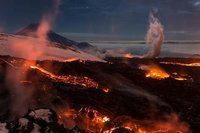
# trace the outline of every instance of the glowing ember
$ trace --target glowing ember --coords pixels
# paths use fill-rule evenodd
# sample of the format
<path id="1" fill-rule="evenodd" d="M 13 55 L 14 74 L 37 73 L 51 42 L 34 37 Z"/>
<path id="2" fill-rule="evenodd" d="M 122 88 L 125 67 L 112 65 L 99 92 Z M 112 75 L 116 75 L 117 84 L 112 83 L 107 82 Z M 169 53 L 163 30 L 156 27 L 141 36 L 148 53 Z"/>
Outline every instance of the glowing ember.
<path id="1" fill-rule="evenodd" d="M 145 65 L 141 65 L 139 68 L 139 69 L 147 71 L 145 76 L 148 78 L 151 78 L 160 80 L 164 79 L 169 78 L 169 77 L 174 79 L 175 80 L 181 81 L 192 80 L 192 78 L 186 74 L 179 74 L 176 72 L 175 72 L 171 74 L 170 74 L 166 72 L 162 69 L 159 67 L 155 65 L 149 65 L 151 66 Z"/>
<path id="2" fill-rule="evenodd" d="M 128 58 L 133 58 L 134 56 L 130 53 L 126 53 L 128 54 L 124 54 L 123 57 Z"/>
<path id="3" fill-rule="evenodd" d="M 104 123 L 110 121 L 110 117 L 109 119 L 106 115 L 104 118 L 103 116 L 102 122 Z"/>
<path id="4" fill-rule="evenodd" d="M 149 71 L 146 75 L 146 77 L 148 77 L 156 79 L 164 79 L 169 77 L 169 73 L 168 75 L 166 72 L 158 70 L 153 70 Z"/>
<path id="5" fill-rule="evenodd" d="M 200 63 L 196 62 L 197 63 L 186 63 L 172 62 L 159 62 L 162 64 L 177 65 L 182 66 L 195 67 L 200 67 Z"/>
<path id="6" fill-rule="evenodd" d="M 23 80 L 19 82 L 23 83 L 32 83 L 32 81 L 31 81 L 30 81 Z"/>
<path id="7" fill-rule="evenodd" d="M 70 109 L 66 111 L 57 111 L 59 115 L 59 121 L 67 127 L 69 126 L 68 123 L 64 123 L 67 122 L 65 121 L 70 119 L 74 121 L 74 123 L 81 128 L 82 128 L 88 131 L 89 132 L 102 132 L 104 127 L 106 123 L 110 121 L 110 118 L 107 116 L 103 115 L 96 110 L 88 107 L 84 107 L 86 108 L 82 108 L 78 111 L 76 111 L 72 109 Z"/>
<path id="8" fill-rule="evenodd" d="M 106 93 L 107 93 L 111 90 L 110 89 L 106 87 L 102 89 L 104 90 L 103 91 Z"/>
<path id="9" fill-rule="evenodd" d="M 109 119 L 108 117 L 101 114 L 96 110 L 89 108 L 85 108 L 82 110 L 86 111 L 86 113 L 87 117 L 91 119 L 91 121 L 93 121 L 95 123 L 99 124 L 104 123 L 110 121 L 110 117 Z"/>
<path id="10" fill-rule="evenodd" d="M 67 111 L 66 111 L 62 114 L 66 117 L 69 118 L 74 116 L 75 114 L 75 110 L 69 110 Z"/>
<path id="11" fill-rule="evenodd" d="M 64 62 L 71 62 L 79 60 L 76 58 L 72 58 L 64 60 Z"/>
<path id="12" fill-rule="evenodd" d="M 123 131 L 138 133 L 185 133 L 189 131 L 188 125 L 183 122 L 180 122 L 177 115 L 173 114 L 169 116 L 169 120 L 162 122 L 157 121 L 149 123 L 149 124 L 137 121 L 134 121 L 131 117 L 126 117 L 129 119 L 125 119 L 124 120 L 125 116 L 119 117 L 113 121 L 109 117 L 102 114 L 96 110 L 92 108 L 88 107 L 84 107 L 77 111 L 73 109 L 67 109 L 67 111 L 57 111 L 58 115 L 59 121 L 66 126 L 70 126 L 66 124 L 73 124 L 74 125 L 70 127 L 72 127 L 76 125 L 80 128 L 84 129 L 88 132 L 95 132 L 110 133 L 114 133 L 118 132 Z M 112 125 L 108 126 L 107 125 L 109 123 L 113 123 Z M 70 123 L 69 122 L 71 119 Z"/>
<path id="13" fill-rule="evenodd" d="M 69 75 L 67 76 L 63 76 L 55 75 L 52 73 L 38 66 L 30 66 L 31 69 L 35 69 L 40 71 L 40 72 L 44 74 L 50 78 L 56 81 L 57 82 L 63 82 L 67 84 L 78 85 L 90 88 L 98 88 L 98 83 L 94 81 L 88 77 L 82 77 Z"/>
<path id="14" fill-rule="evenodd" d="M 178 77 L 173 79 L 181 81 L 186 81 L 187 79 L 183 77 Z"/>
<path id="15" fill-rule="evenodd" d="M 158 80 L 164 79 L 170 77 L 170 75 L 166 72 L 160 68 L 156 66 L 152 66 L 148 72 L 147 71 L 146 75 L 147 78 L 160 79 Z"/>
<path id="16" fill-rule="evenodd" d="M 181 81 L 191 80 L 193 79 L 186 74 L 179 74 L 175 72 L 171 74 L 172 75 L 170 76 L 176 80 Z"/>

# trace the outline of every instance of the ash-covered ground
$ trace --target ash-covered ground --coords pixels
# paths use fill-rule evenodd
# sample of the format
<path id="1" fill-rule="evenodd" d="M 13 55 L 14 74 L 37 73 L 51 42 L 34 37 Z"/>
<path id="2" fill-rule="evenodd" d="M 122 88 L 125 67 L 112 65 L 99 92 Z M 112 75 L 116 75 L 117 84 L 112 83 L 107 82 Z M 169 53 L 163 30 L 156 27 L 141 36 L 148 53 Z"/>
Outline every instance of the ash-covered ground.
<path id="1" fill-rule="evenodd" d="M 1 56 L 0 61 L 0 108 L 1 118 L 0 131 L 11 132 L 77 132 L 94 132 L 113 133 L 117 132 L 150 133 L 166 133 L 187 133 L 191 132 L 196 133 L 200 132 L 200 106 L 199 108 L 200 94 L 200 72 L 199 59 L 164 58 L 150 59 L 107 58 L 107 63 L 82 61 L 66 62 L 66 63 L 55 61 L 37 61 L 32 64 L 26 60 L 5 56 Z M 31 111 L 35 113 L 30 116 Z M 37 109 L 42 110 L 37 113 Z"/>

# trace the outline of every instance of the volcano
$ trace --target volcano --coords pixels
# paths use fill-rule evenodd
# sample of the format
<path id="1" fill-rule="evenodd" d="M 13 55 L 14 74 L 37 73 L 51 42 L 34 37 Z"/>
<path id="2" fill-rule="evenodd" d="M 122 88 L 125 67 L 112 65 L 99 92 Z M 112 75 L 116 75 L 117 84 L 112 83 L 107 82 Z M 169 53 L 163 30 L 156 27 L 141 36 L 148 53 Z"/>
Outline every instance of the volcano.
<path id="1" fill-rule="evenodd" d="M 168 58 L 148 59 L 109 58 L 106 58 L 107 62 L 95 62 L 85 61 L 61 62 L 48 60 L 44 61 L 39 61 L 30 65 L 28 60 L 6 56 L 1 56 L 0 61 L 2 71 L 0 71 L 1 94 L 1 104 L 0 131 L 21 132 L 29 132 L 33 131 L 42 132 L 62 132 L 71 133 L 78 132 L 83 133 L 87 132 L 118 133 L 176 133 L 174 132 L 182 133 L 199 132 L 199 108 L 198 104 L 200 100 L 199 95 L 200 67 L 196 65 L 199 59 Z M 21 92 L 29 96 L 22 108 L 13 108 L 14 104 L 19 104 L 17 101 L 25 96 L 22 95 L 16 96 Z M 26 76 L 15 81 L 13 85 L 10 85 L 15 72 L 25 75 L 23 67 L 26 67 Z M 8 70 L 13 73 L 9 76 L 7 75 Z M 21 86 L 16 88 L 14 84 Z M 14 121 L 10 116 L 15 117 Z M 184 80 L 179 79 L 184 78 Z"/>
<path id="2" fill-rule="evenodd" d="M 53 42 L 61 44 L 66 46 L 82 49 L 90 48 L 94 48 L 95 47 L 89 44 L 90 43 L 83 42 L 79 43 L 75 41 L 68 39 L 58 34 L 51 30 L 46 33 L 47 35 L 47 40 Z M 26 36 L 37 37 L 36 33 L 40 25 L 40 23 L 33 23 L 29 25 L 20 31 L 15 34 L 17 35 L 21 35 Z"/>
<path id="3" fill-rule="evenodd" d="M 72 47 L 57 43 L 46 40 L 42 40 L 38 38 L 27 36 L 11 34 L 4 33 L 0 33 L 0 49 L 1 55 L 8 55 L 21 58 L 35 60 L 57 60 L 65 62 L 76 60 L 81 60 L 100 61 L 104 61 L 98 57 L 89 53 L 83 51 L 77 48 Z"/>

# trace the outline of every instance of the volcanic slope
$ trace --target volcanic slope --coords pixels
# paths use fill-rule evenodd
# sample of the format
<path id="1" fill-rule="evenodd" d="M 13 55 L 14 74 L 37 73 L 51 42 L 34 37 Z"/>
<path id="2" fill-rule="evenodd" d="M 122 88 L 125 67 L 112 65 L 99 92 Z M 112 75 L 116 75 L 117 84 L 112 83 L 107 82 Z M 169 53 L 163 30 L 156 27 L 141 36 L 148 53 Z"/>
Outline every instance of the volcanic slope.
<path id="1" fill-rule="evenodd" d="M 80 60 L 99 61 L 104 62 L 103 60 L 97 57 L 77 49 L 64 45 L 57 43 L 44 40 L 32 37 L 18 35 L 2 33 L 0 35 L 0 54 L 3 55 L 8 55 L 21 58 L 33 60 L 56 60 L 66 62 L 73 60 Z"/>
<path id="2" fill-rule="evenodd" d="M 131 59 L 109 58 L 107 63 L 97 62 L 84 62 L 76 61 L 67 63 L 55 61 L 37 61 L 35 66 L 30 66 L 26 77 L 18 84 L 22 84 L 26 89 L 30 88 L 34 88 L 34 93 L 29 108 L 50 108 L 56 111 L 60 121 L 62 121 L 65 126 L 69 126 L 68 120 L 73 121 L 73 126 L 77 126 L 87 131 L 91 131 L 95 132 L 113 128 L 117 126 L 123 126 L 128 121 L 136 122 L 137 127 L 146 131 L 160 131 L 176 132 L 181 131 L 184 133 L 188 133 L 188 129 L 193 132 L 196 133 L 200 132 L 199 125 L 200 120 L 198 116 L 200 111 L 198 104 L 200 100 L 199 96 L 200 94 L 199 88 L 200 76 L 200 67 L 188 65 L 200 62 L 198 59 L 178 59 L 174 58 L 152 59 Z M 9 68 L 13 69 L 13 73 L 25 61 L 20 59 L 9 57 L 1 57 L 1 62 L 2 70 L 0 74 L 1 76 L 1 115 L 2 113 L 1 121 L 5 121 L 9 116 L 10 109 L 8 105 L 12 105 L 12 94 L 7 88 L 13 87 L 6 84 L 6 70 Z M 96 125 L 94 121 L 94 117 L 97 111 L 108 120 L 109 117 L 110 122 L 115 124 L 109 126 L 101 123 Z M 162 78 L 162 73 L 163 71 L 169 75 Z M 134 129 L 134 132 L 139 132 L 139 129 Z M 87 116 L 82 112 L 88 112 Z M 151 71 L 152 75 L 148 76 Z M 178 65 L 180 64 L 187 64 L 185 65 Z"/>

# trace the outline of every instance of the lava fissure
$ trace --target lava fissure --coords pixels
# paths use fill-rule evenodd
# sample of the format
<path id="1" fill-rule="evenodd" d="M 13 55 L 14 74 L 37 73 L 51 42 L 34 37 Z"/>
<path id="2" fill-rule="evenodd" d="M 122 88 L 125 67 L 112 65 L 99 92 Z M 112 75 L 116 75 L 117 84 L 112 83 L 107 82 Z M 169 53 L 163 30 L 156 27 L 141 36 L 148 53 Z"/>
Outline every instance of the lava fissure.
<path id="1" fill-rule="evenodd" d="M 63 82 L 67 84 L 78 85 L 90 88 L 96 88 L 97 90 L 98 86 L 98 83 L 96 82 L 92 79 L 88 77 L 72 76 L 73 75 L 63 76 L 59 76 L 52 73 L 42 68 L 43 67 L 35 66 L 31 65 L 30 68 L 33 69 L 39 70 L 39 71 L 47 76 L 52 79 L 58 82 Z"/>

